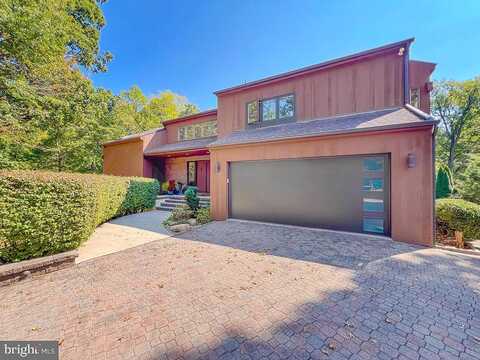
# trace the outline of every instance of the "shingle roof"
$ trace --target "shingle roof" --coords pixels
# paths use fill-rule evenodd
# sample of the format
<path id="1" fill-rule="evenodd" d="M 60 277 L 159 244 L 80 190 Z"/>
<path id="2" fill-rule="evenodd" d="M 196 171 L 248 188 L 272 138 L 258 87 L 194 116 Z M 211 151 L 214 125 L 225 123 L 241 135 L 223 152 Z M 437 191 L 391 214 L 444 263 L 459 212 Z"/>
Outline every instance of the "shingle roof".
<path id="1" fill-rule="evenodd" d="M 295 138 L 307 137 L 321 135 L 326 135 L 364 131 L 378 130 L 416 126 L 428 124 L 434 124 L 436 121 L 430 116 L 413 107 L 406 105 L 405 107 L 401 107 L 361 113 L 352 114 L 292 123 L 238 131 L 233 132 L 228 136 L 211 143 L 208 147 L 213 147 L 238 144 Z"/>
<path id="2" fill-rule="evenodd" d="M 147 155 L 150 155 L 164 153 L 179 152 L 191 150 L 202 149 L 206 149 L 209 144 L 215 141 L 218 137 L 209 137 L 207 138 L 197 139 L 193 140 L 183 141 L 175 143 L 167 144 L 154 148 L 148 149 L 143 152 Z"/>

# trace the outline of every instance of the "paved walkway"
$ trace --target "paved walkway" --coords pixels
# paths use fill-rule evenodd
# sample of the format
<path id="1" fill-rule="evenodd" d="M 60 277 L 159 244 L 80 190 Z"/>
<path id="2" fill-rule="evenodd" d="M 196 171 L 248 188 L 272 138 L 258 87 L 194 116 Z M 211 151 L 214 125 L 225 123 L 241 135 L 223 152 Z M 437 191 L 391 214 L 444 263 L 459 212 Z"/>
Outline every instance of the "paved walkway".
<path id="1" fill-rule="evenodd" d="M 366 237 L 235 222 L 217 222 L 196 229 L 180 238 L 167 238 L 81 263 L 76 267 L 49 274 L 0 289 L 0 339 L 58 339 L 61 343 L 61 359 L 288 359 L 480 359 L 480 258 L 433 249 L 424 249 Z M 295 251 L 300 246 L 304 252 Z"/>
<path id="2" fill-rule="evenodd" d="M 125 216 L 112 220 L 98 227 L 87 242 L 84 243 L 79 249 L 79 256 L 76 261 L 77 263 L 137 246 L 156 240 L 164 239 L 172 234 L 163 227 L 162 223 L 168 216 L 171 212 L 153 210 L 153 211 Z"/>

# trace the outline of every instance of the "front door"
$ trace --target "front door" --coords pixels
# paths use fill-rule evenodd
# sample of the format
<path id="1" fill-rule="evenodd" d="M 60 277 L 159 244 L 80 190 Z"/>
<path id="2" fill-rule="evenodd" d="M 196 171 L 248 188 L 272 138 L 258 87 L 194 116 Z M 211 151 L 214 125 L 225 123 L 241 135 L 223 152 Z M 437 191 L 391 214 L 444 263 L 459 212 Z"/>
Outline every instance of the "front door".
<path id="1" fill-rule="evenodd" d="M 202 161 L 197 161 L 197 187 L 199 188 L 199 192 L 206 193 L 210 192 L 209 191 L 209 179 L 210 165 L 210 161 L 208 160 L 200 160 Z"/>
<path id="2" fill-rule="evenodd" d="M 210 193 L 210 186 L 209 188 L 210 181 L 210 160 L 200 160 L 198 161 L 191 161 L 187 162 L 187 172 L 188 184 L 193 184 L 197 186 L 200 192 L 205 193 Z"/>

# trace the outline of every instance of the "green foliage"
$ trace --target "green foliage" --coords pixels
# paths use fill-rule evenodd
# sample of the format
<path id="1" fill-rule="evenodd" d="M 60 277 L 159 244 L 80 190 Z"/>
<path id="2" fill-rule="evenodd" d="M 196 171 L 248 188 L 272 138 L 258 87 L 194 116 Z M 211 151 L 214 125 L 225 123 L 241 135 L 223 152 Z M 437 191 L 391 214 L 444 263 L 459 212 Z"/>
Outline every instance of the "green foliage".
<path id="1" fill-rule="evenodd" d="M 437 199 L 449 197 L 453 191 L 453 186 L 450 172 L 447 166 L 441 165 L 438 170 L 436 180 L 436 197 Z"/>
<path id="2" fill-rule="evenodd" d="M 186 222 L 191 218 L 192 218 L 194 214 L 193 212 L 188 205 L 183 205 L 176 207 L 169 216 L 163 223 L 164 225 L 168 226 Z"/>
<path id="3" fill-rule="evenodd" d="M 119 177 L 100 175 L 88 175 L 69 173 L 61 173 L 26 171 L 0 171 L 0 257 L 3 261 L 12 262 L 53 254 L 77 248 L 80 244 L 89 238 L 95 227 L 111 218 L 152 208 L 160 186 L 155 179 Z"/>
<path id="4" fill-rule="evenodd" d="M 205 224 L 211 221 L 212 221 L 210 212 L 210 208 L 199 208 L 196 213 L 196 216 L 197 224 Z"/>
<path id="5" fill-rule="evenodd" d="M 162 181 L 161 187 L 162 193 L 167 193 L 169 190 L 169 182 L 167 181 L 163 182 Z"/>
<path id="6" fill-rule="evenodd" d="M 468 239 L 480 239 L 480 205 L 459 199 L 441 199 L 436 201 L 437 231 L 443 234 L 453 235 L 454 231 L 460 231 L 464 233 L 464 237 Z"/>
<path id="7" fill-rule="evenodd" d="M 200 200 L 198 196 L 198 188 L 194 186 L 189 186 L 187 190 L 185 192 L 185 199 L 190 209 L 195 213 L 199 207 Z"/>
<path id="8" fill-rule="evenodd" d="M 146 97 L 137 86 L 117 97 L 105 89 L 96 89 L 85 75 L 91 72 L 106 71 L 106 66 L 112 57 L 110 53 L 99 53 L 99 37 L 105 22 L 100 5 L 106 0 L 66 0 L 62 1 L 20 0 L 0 0 L 0 169 L 49 169 L 59 171 L 102 172 L 102 143 L 126 135 L 161 126 L 162 120 L 198 110 L 195 106 L 188 103 L 186 98 L 168 91 L 163 92 L 152 97 Z"/>
<path id="9" fill-rule="evenodd" d="M 480 154 L 475 154 L 471 159 L 467 166 L 465 171 L 462 176 L 459 188 L 460 195 L 464 199 L 475 203 L 480 204 Z"/>
<path id="10" fill-rule="evenodd" d="M 188 103 L 188 100 L 184 97 L 167 90 L 159 93 L 151 97 L 147 97 L 138 86 L 134 86 L 127 91 L 123 91 L 118 98 L 114 111 L 119 125 L 125 133 L 136 133 L 160 127 L 164 120 L 170 119 L 198 112 L 198 110 L 195 105 Z"/>
<path id="11" fill-rule="evenodd" d="M 480 133 L 478 130 L 480 126 L 480 78 L 461 82 L 457 81 L 444 81 L 435 83 L 432 95 L 432 115 L 441 121 L 440 123 L 437 135 L 437 158 L 448 166 L 455 175 L 462 173 L 470 154 L 477 153 L 480 149 Z"/>

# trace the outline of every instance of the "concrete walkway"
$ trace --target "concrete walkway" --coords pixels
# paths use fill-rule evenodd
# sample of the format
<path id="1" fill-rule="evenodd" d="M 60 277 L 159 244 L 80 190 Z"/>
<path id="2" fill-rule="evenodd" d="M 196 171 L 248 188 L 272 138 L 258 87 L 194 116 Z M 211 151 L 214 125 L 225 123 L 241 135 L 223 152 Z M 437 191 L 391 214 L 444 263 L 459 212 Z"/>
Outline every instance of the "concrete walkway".
<path id="1" fill-rule="evenodd" d="M 171 212 L 154 210 L 153 211 L 125 216 L 110 221 L 98 227 L 90 239 L 79 248 L 79 256 L 76 261 L 78 263 L 108 254 L 114 253 L 153 241 L 163 239 L 172 235 L 162 224 Z"/>

